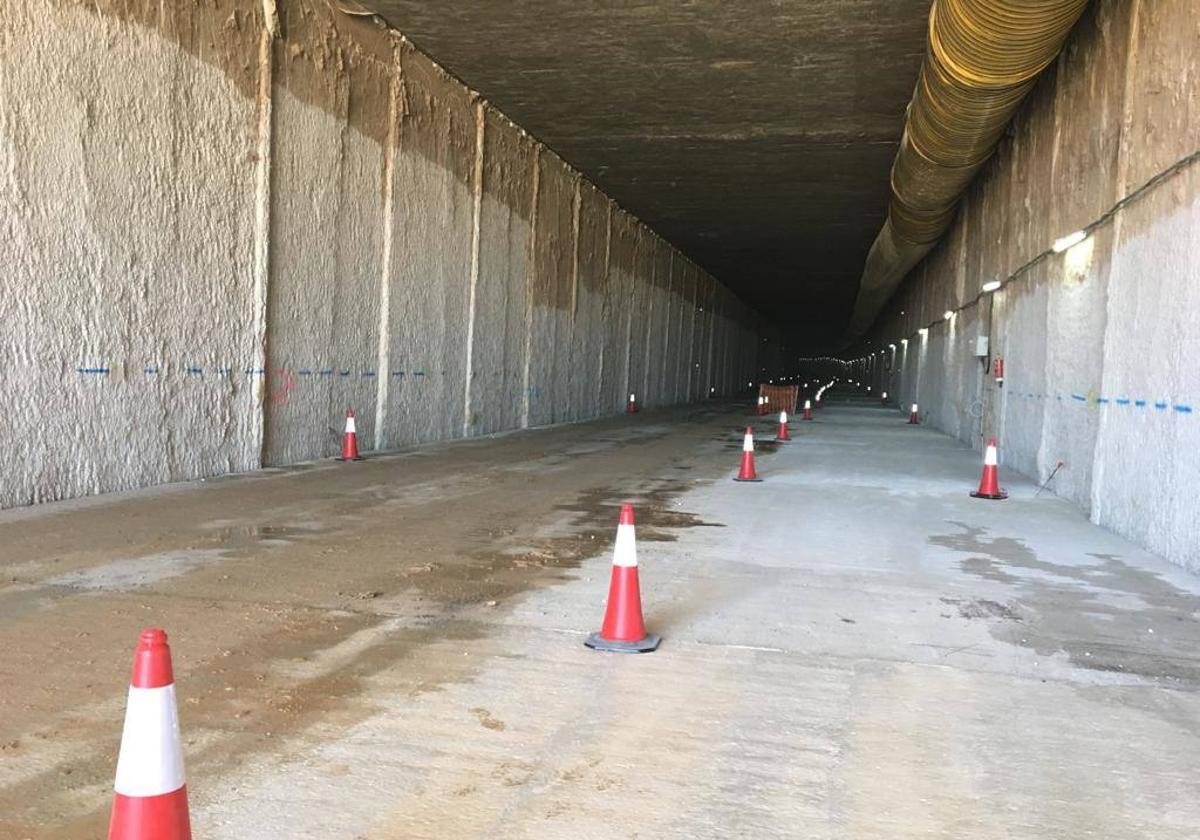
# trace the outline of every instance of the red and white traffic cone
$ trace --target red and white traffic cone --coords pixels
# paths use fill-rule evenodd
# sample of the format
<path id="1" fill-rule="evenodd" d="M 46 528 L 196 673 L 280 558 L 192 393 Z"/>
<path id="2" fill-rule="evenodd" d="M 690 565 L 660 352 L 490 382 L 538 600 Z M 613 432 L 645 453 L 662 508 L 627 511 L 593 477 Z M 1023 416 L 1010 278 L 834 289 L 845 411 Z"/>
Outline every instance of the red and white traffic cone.
<path id="1" fill-rule="evenodd" d="M 358 451 L 355 416 L 353 411 L 348 410 L 342 444 L 341 453 L 337 460 L 345 462 L 352 461 L 359 461 L 364 460 Z"/>
<path id="2" fill-rule="evenodd" d="M 136 648 L 123 732 L 116 772 L 115 791 L 108 840 L 191 840 L 191 831 L 171 658 L 165 632 L 160 629 L 143 629 Z"/>
<path id="3" fill-rule="evenodd" d="M 914 425 L 919 424 L 918 407 L 918 403 L 913 403 L 911 407 L 910 416 L 907 424 Z"/>
<path id="4" fill-rule="evenodd" d="M 786 442 L 790 441 L 788 426 L 788 416 L 786 411 L 781 411 L 779 419 L 779 430 L 776 438 L 777 442 Z"/>
<path id="5" fill-rule="evenodd" d="M 640 593 L 633 508 L 631 504 L 622 504 L 614 550 L 609 592 L 605 616 L 600 632 L 590 634 L 584 644 L 596 650 L 635 653 L 650 652 L 659 647 L 661 636 L 647 634 L 644 626 Z"/>
<path id="6" fill-rule="evenodd" d="M 638 409 L 636 401 L 636 396 L 634 393 L 630 393 L 627 405 L 627 413 L 630 414 L 637 413 Z"/>
<path id="7" fill-rule="evenodd" d="M 985 451 L 983 469 L 978 490 L 969 494 L 973 497 L 992 500 L 1002 500 L 1007 498 L 1008 494 L 999 488 L 998 481 L 998 451 L 995 439 L 989 439 Z"/>
<path id="8" fill-rule="evenodd" d="M 805 421 L 813 421 L 813 407 L 810 400 L 806 400 L 804 404 L 802 418 Z"/>
<path id="9" fill-rule="evenodd" d="M 740 469 L 738 475 L 732 480 L 742 482 L 761 482 L 756 473 L 754 459 L 754 440 L 752 428 L 747 426 L 744 433 L 744 438 Z"/>

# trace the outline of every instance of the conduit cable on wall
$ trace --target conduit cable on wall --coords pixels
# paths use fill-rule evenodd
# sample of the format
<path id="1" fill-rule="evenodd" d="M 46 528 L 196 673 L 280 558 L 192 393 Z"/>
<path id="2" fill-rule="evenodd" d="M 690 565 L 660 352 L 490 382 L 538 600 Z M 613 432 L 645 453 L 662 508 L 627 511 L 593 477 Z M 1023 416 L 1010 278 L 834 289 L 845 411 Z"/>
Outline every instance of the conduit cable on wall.
<path id="1" fill-rule="evenodd" d="M 861 336 L 870 326 L 903 277 L 926 255 L 952 224 L 963 191 L 993 152 L 1018 106 L 1032 88 L 1039 74 L 1052 62 L 1089 0 L 935 0 L 930 13 L 926 54 L 907 116 L 905 129 L 891 173 L 891 198 L 888 216 L 867 257 L 847 340 Z"/>

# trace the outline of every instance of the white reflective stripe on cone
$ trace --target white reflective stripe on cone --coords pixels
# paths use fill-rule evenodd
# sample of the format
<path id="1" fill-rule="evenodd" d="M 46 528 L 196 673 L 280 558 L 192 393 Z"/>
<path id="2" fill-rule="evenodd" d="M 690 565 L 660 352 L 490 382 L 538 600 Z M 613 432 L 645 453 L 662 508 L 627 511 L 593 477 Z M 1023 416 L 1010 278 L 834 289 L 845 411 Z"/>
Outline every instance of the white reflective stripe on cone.
<path id="1" fill-rule="evenodd" d="M 912 403 L 911 413 L 915 413 L 914 414 L 918 412 L 918 405 L 914 403 L 913 405 Z"/>
<path id="2" fill-rule="evenodd" d="M 744 436 L 743 451 L 746 452 L 754 452 L 754 443 L 752 434 L 747 434 Z"/>
<path id="3" fill-rule="evenodd" d="M 631 403 L 636 401 L 636 395 L 631 393 L 629 397 L 629 400 Z"/>
<path id="4" fill-rule="evenodd" d="M 806 409 L 810 409 L 811 407 L 811 402 L 810 400 L 806 400 L 804 404 L 804 408 Z"/>
<path id="5" fill-rule="evenodd" d="M 780 416 L 780 423 L 786 425 L 788 421 L 787 415 L 786 411 L 781 411 Z"/>
<path id="6" fill-rule="evenodd" d="M 984 462 L 984 466 L 998 466 L 998 458 L 997 447 L 988 445 L 986 448 Z"/>
<path id="7" fill-rule="evenodd" d="M 185 779 L 174 684 L 158 688 L 130 688 L 119 756 L 116 771 L 115 792 L 128 797 L 151 797 L 173 792 L 185 786 Z"/>
<path id="8" fill-rule="evenodd" d="M 613 558 L 613 565 L 625 567 L 637 567 L 635 530 L 635 525 L 618 525 Z"/>
<path id="9" fill-rule="evenodd" d="M 354 416 L 348 416 L 346 420 L 345 433 L 352 433 L 356 434 L 356 421 Z"/>

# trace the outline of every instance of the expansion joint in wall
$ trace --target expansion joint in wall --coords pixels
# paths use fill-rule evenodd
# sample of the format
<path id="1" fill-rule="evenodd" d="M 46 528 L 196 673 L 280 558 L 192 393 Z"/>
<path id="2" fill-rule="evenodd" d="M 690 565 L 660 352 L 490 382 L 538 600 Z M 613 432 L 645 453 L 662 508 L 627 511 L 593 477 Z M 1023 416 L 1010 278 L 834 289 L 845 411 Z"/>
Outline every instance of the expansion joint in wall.
<path id="1" fill-rule="evenodd" d="M 479 280 L 483 189 L 485 128 L 486 124 L 485 103 L 477 98 L 474 108 L 476 124 L 474 162 L 472 176 L 473 207 L 470 272 L 469 278 L 464 396 L 463 437 L 470 437 L 473 428 L 472 415 L 472 381 L 474 377 L 474 337 L 477 314 L 477 289 Z"/>
<path id="2" fill-rule="evenodd" d="M 252 369 L 265 370 L 268 366 L 268 289 L 270 270 L 271 200 L 273 126 L 273 35 L 270 17 L 260 36 L 258 63 L 259 76 L 256 97 L 257 110 L 253 249 L 252 350 Z M 259 466 L 265 465 L 267 444 L 266 394 L 267 384 L 265 376 L 254 381 L 251 395 L 256 450 L 254 456 Z M 279 24 L 276 16 L 275 27 Z"/>
<path id="3" fill-rule="evenodd" d="M 374 432 L 374 449 L 385 449 L 391 377 L 387 373 L 391 368 L 391 290 L 394 237 L 395 204 L 394 195 L 394 166 L 399 143 L 399 129 L 402 113 L 403 84 L 400 45 L 393 47 L 393 57 L 389 79 L 388 125 L 384 149 L 384 161 L 382 206 L 382 237 L 379 296 L 379 315 L 376 368 L 380 373 L 376 380 L 376 398 Z"/>

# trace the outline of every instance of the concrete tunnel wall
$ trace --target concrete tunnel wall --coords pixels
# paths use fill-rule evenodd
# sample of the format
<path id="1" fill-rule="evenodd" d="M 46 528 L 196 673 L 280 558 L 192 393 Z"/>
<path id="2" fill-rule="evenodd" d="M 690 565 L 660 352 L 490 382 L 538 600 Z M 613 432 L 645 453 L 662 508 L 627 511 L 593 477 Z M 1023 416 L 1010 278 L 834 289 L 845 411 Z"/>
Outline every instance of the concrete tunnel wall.
<path id="1" fill-rule="evenodd" d="M 993 294 L 978 296 L 983 282 L 1006 278 L 1062 237 L 1098 219 L 1120 199 L 1200 147 L 1200 32 L 1189 4 L 1100 1 L 1085 14 L 1063 55 L 1030 97 L 1001 148 L 971 189 L 952 231 L 905 283 L 872 335 L 867 381 L 890 392 L 903 407 L 917 401 L 927 422 L 979 448 L 984 437 L 999 437 L 1003 465 L 1043 482 L 1064 461 L 1048 488 L 1075 503 L 1099 523 L 1196 572 L 1200 569 L 1200 253 L 1200 165 L 1188 165 L 1100 226 L 1081 245 L 1043 260 Z M 1004 358 L 1006 378 L 1002 388 L 973 352 L 978 335 L 989 336 L 991 359 Z M 941 319 L 945 310 L 960 310 L 951 321 Z"/>
<path id="2" fill-rule="evenodd" d="M 734 295 L 404 40 L 372 20 L 336 15 L 314 0 L 154 3 L 147 0 L 7 0 L 0 24 L 0 259 L 0 322 L 4 323 L 0 390 L 4 459 L 0 464 L 0 507 L 33 503 L 313 459 L 335 453 L 345 410 L 356 409 L 360 442 L 380 449 L 596 417 L 622 411 L 629 391 L 648 407 L 729 394 L 754 376 L 757 319 Z"/>

